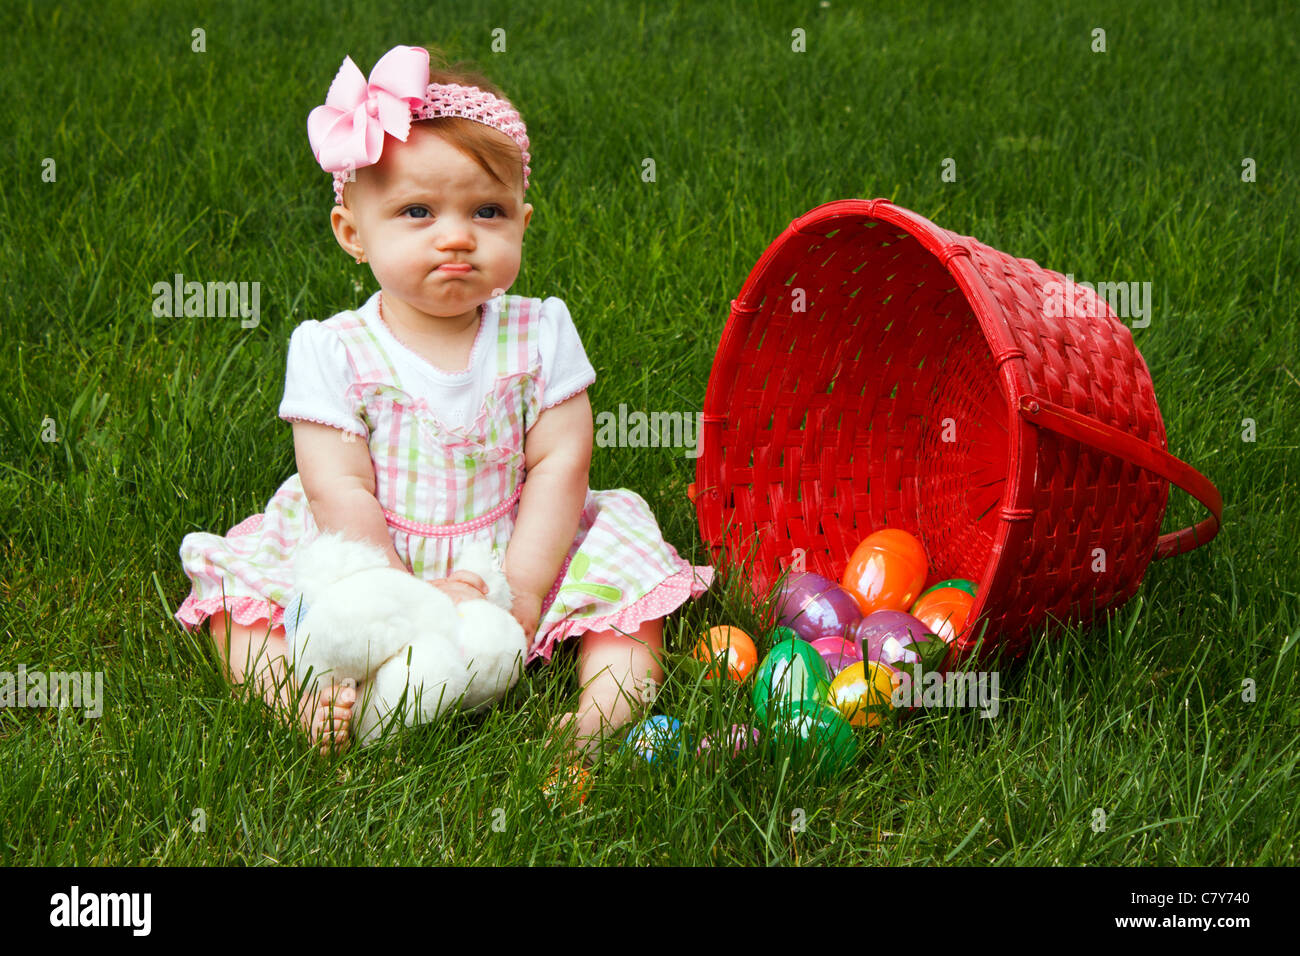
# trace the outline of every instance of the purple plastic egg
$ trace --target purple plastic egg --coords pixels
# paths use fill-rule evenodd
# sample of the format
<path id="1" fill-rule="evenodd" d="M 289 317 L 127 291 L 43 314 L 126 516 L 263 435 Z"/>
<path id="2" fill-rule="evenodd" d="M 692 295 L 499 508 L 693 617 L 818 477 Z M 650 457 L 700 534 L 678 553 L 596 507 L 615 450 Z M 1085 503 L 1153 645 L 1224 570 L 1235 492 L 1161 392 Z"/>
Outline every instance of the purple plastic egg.
<path id="1" fill-rule="evenodd" d="M 858 621 L 845 636 L 852 640 L 861 659 L 876 661 L 896 668 L 899 664 L 918 664 L 921 659 L 916 650 L 907 645 L 936 640 L 924 623 L 907 613 L 894 610 L 878 610 Z"/>
<path id="2" fill-rule="evenodd" d="M 832 679 L 843 669 L 862 660 L 861 654 L 856 642 L 837 635 L 821 638 L 812 642 L 812 646 L 819 652 L 826 664 L 829 674 Z"/>
<path id="3" fill-rule="evenodd" d="M 802 640 L 812 643 L 825 637 L 846 635 L 849 627 L 862 618 L 861 612 L 852 596 L 838 584 L 815 572 L 801 572 L 788 576 L 777 598 L 777 623 L 792 628 Z"/>

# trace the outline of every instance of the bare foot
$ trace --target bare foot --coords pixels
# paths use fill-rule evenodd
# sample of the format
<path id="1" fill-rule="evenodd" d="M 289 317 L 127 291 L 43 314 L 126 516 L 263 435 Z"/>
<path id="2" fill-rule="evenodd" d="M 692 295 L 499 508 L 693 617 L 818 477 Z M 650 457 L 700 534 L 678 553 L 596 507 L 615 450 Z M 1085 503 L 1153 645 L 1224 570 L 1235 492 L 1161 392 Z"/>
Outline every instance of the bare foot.
<path id="1" fill-rule="evenodd" d="M 584 764 L 589 765 L 593 763 L 602 743 L 599 724 L 599 713 L 594 714 L 595 721 L 584 721 L 578 714 L 570 712 L 558 716 L 550 722 L 545 746 L 560 748 L 563 755 L 582 760 Z M 593 715 L 594 708 L 587 712 Z"/>
<path id="2" fill-rule="evenodd" d="M 227 620 L 225 613 L 215 613 L 209 620 L 209 629 L 232 685 L 232 695 L 246 693 L 239 685 L 252 684 L 258 694 L 277 714 L 291 721 L 295 718 L 307 733 L 311 742 L 320 745 L 322 753 L 344 750 L 347 743 L 356 696 L 355 683 L 348 681 L 328 685 L 317 694 L 307 690 L 299 697 L 298 684 L 286 662 L 289 654 L 282 626 L 270 627 L 265 618 L 246 625 Z"/>
<path id="3" fill-rule="evenodd" d="M 351 725 L 356 698 L 355 682 L 348 678 L 340 684 L 331 683 L 328 687 L 321 688 L 318 694 L 305 693 L 301 704 L 300 723 L 307 732 L 311 743 L 318 745 L 321 754 L 342 753 L 350 742 Z"/>

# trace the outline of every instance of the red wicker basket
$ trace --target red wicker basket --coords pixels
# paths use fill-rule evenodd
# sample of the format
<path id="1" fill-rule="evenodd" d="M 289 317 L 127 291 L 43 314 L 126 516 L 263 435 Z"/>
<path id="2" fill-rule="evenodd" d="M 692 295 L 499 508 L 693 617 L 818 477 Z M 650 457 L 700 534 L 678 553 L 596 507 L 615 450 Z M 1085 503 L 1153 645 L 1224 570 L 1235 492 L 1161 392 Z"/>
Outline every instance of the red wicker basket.
<path id="1" fill-rule="evenodd" d="M 803 566 L 837 581 L 853 548 L 874 529 L 899 527 L 919 536 L 930 559 L 930 582 L 960 576 L 977 582 L 978 598 L 952 660 L 968 657 L 980 637 L 985 655 L 999 649 L 1018 657 L 1049 618 L 1090 621 L 1132 598 L 1150 561 L 1188 551 L 1213 539 L 1220 525 L 1222 498 L 1207 478 L 1170 454 L 1150 374 L 1127 328 L 1091 289 L 1075 286 L 1063 310 L 1045 308 L 1048 284 L 1066 277 L 939 227 L 909 210 L 881 199 L 827 202 L 797 219 L 764 252 L 733 303 L 708 382 L 696 479 L 690 489 L 704 542 L 739 564 L 753 558 L 753 587 L 762 596 L 803 549 Z M 1171 481 L 1195 497 L 1212 513 L 1195 526 L 1160 536 Z"/>

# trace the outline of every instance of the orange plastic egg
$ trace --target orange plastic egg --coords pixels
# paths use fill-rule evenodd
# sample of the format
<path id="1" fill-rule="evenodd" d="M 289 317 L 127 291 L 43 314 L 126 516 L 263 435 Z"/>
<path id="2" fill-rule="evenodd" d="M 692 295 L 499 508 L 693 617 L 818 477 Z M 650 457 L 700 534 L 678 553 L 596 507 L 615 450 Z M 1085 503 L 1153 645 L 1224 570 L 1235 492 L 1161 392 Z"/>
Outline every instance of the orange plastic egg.
<path id="1" fill-rule="evenodd" d="M 576 800 L 579 805 L 585 804 L 591 782 L 589 771 L 579 762 L 565 768 L 556 767 L 543 786 L 543 793 L 556 803 L 564 799 Z"/>
<path id="2" fill-rule="evenodd" d="M 727 677 L 738 682 L 746 680 L 757 664 L 757 653 L 755 645 L 749 635 L 739 628 L 730 626 L 717 626 L 710 629 L 696 647 L 694 653 L 696 659 L 710 663 L 725 655 L 728 670 Z M 719 675 L 718 668 L 712 668 L 705 677 L 711 680 Z"/>
<path id="3" fill-rule="evenodd" d="M 907 611 L 923 590 L 928 571 L 928 561 L 920 541 L 909 533 L 900 529 L 884 529 L 870 535 L 859 544 L 850 557 L 841 582 L 858 604 L 864 616 L 879 610 Z"/>
<path id="4" fill-rule="evenodd" d="M 969 614 L 973 607 L 975 598 L 965 591 L 957 588 L 942 588 L 923 595 L 917 602 L 910 613 L 925 624 L 928 629 L 947 643 L 952 643 L 965 627 Z"/>

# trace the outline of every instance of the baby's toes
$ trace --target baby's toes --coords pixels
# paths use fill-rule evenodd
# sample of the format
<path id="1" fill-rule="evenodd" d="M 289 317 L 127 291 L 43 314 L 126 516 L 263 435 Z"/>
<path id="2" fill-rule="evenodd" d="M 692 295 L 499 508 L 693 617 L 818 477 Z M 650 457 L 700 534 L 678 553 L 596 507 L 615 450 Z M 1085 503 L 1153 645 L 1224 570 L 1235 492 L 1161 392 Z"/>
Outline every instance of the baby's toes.
<path id="1" fill-rule="evenodd" d="M 549 723 L 546 745 L 547 749 L 560 748 L 565 752 L 580 759 L 587 764 L 593 763 L 599 747 L 599 739 L 583 733 L 579 716 L 575 713 L 569 712 L 555 718 Z"/>
<path id="2" fill-rule="evenodd" d="M 562 744 L 571 745 L 576 732 L 576 725 L 575 720 L 577 715 L 573 713 L 564 713 L 554 718 L 549 722 L 546 740 L 546 746 L 550 747 Z"/>
<path id="3" fill-rule="evenodd" d="M 350 728 L 355 702 L 355 690 L 350 682 L 342 686 L 335 686 L 323 694 L 314 711 L 311 724 L 310 738 L 313 743 L 319 743 L 322 754 L 327 754 L 332 750 L 341 751 L 346 744 L 350 734 Z"/>
<path id="4" fill-rule="evenodd" d="M 342 752 L 350 736 L 350 727 L 353 714 L 353 704 L 323 704 L 316 710 L 312 724 L 311 737 L 312 743 L 319 744 L 321 753 L 327 755 L 332 751 Z"/>

